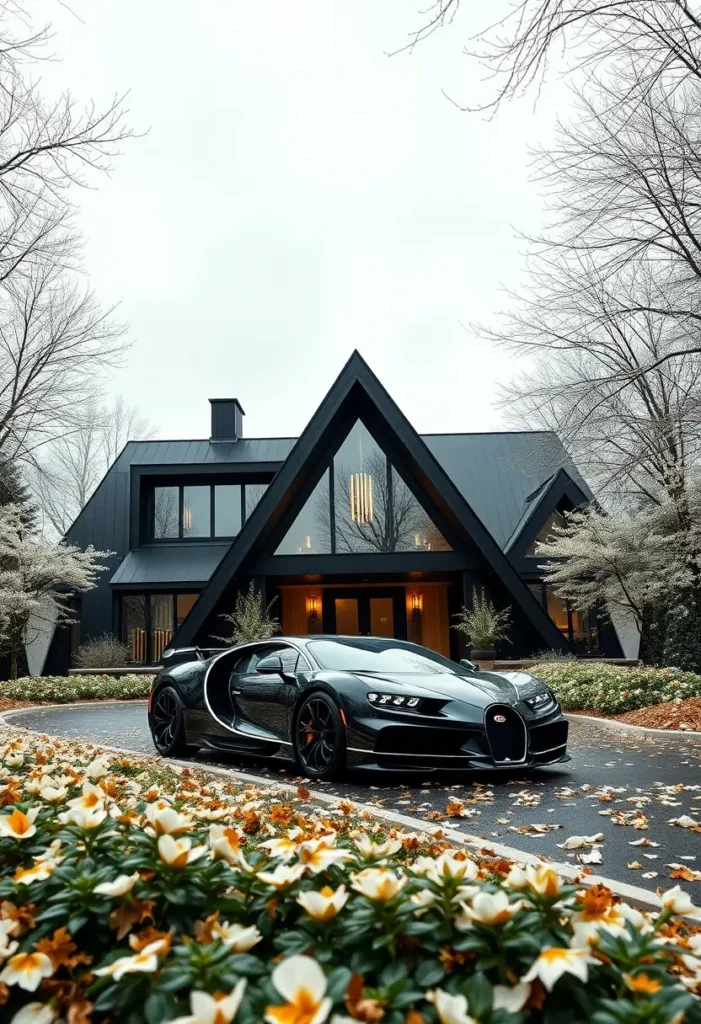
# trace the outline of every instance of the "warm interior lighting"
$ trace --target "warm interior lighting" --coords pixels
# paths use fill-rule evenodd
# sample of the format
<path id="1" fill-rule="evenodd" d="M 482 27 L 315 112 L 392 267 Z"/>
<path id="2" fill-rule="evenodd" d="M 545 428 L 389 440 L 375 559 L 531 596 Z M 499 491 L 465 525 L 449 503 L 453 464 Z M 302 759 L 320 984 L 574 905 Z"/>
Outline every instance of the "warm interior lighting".
<path id="1" fill-rule="evenodd" d="M 192 528 L 193 516 L 192 509 L 186 505 L 183 509 L 183 530 L 188 531 Z"/>
<path id="2" fill-rule="evenodd" d="M 422 605 L 422 598 L 420 594 L 414 593 L 411 596 L 411 608 L 412 612 L 421 611 Z"/>
<path id="3" fill-rule="evenodd" d="M 359 472 L 351 474 L 349 491 L 351 519 L 355 522 L 361 524 L 366 524 L 373 521 L 373 490 L 372 477 L 369 473 Z"/>
<path id="4" fill-rule="evenodd" d="M 317 616 L 319 613 L 319 597 L 314 595 L 307 598 L 307 611 L 310 616 Z"/>

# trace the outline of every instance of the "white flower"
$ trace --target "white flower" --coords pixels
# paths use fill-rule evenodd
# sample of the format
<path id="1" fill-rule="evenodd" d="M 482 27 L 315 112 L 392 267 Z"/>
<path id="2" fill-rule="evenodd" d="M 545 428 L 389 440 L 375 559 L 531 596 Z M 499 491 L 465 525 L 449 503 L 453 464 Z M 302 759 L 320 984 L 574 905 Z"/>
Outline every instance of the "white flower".
<path id="1" fill-rule="evenodd" d="M 51 1024 L 57 1018 L 57 1013 L 51 1006 L 38 1002 L 32 1002 L 24 1005 L 12 1018 L 10 1024 Z"/>
<path id="2" fill-rule="evenodd" d="M 64 824 L 74 824 L 80 828 L 86 830 L 90 830 L 99 826 L 107 817 L 107 812 L 102 805 L 91 810 L 85 810 L 75 807 L 58 815 L 58 820 Z"/>
<path id="3" fill-rule="evenodd" d="M 410 897 L 410 902 L 414 904 L 417 909 L 413 912 L 418 916 L 420 916 L 428 911 L 436 902 L 439 898 L 436 893 L 426 888 L 424 888 L 414 893 Z"/>
<path id="4" fill-rule="evenodd" d="M 86 812 L 93 812 L 104 808 L 105 793 L 101 788 L 96 786 L 89 782 L 85 782 L 82 787 L 81 796 L 72 799 L 67 802 L 67 807 Z"/>
<path id="5" fill-rule="evenodd" d="M 219 825 L 211 825 L 209 829 L 209 842 L 213 859 L 222 858 L 232 865 L 248 868 L 240 849 L 240 842 L 241 836 L 236 829 Z"/>
<path id="6" fill-rule="evenodd" d="M 701 908 L 697 908 L 692 904 L 690 896 L 682 890 L 679 886 L 675 886 L 667 892 L 662 895 L 661 899 L 664 907 L 669 910 L 674 914 L 689 917 L 701 916 Z"/>
<path id="7" fill-rule="evenodd" d="M 348 899 L 345 885 L 340 885 L 335 891 L 330 887 L 326 886 L 319 891 L 308 890 L 300 893 L 297 897 L 297 902 L 315 920 L 324 922 L 330 920 L 336 916 L 345 905 Z"/>
<path id="8" fill-rule="evenodd" d="M 92 971 L 96 976 L 109 975 L 117 982 L 127 973 L 154 973 L 158 968 L 158 953 L 164 950 L 167 946 L 167 940 L 161 939 L 147 945 L 141 952 L 131 956 L 121 957 L 105 967 Z"/>
<path id="9" fill-rule="evenodd" d="M 445 851 L 436 858 L 428 857 L 419 857 L 411 866 L 412 872 L 427 877 L 438 884 L 442 884 L 447 881 L 474 881 L 478 875 L 478 868 L 474 861 L 468 858 L 458 858 L 450 851 Z"/>
<path id="10" fill-rule="evenodd" d="M 272 872 L 264 871 L 258 871 L 256 877 L 261 881 L 277 889 L 284 889 L 289 887 L 301 878 L 304 873 L 304 866 L 300 864 L 290 866 L 281 862 Z"/>
<path id="11" fill-rule="evenodd" d="M 382 843 L 376 843 L 371 840 L 367 834 L 363 833 L 354 840 L 355 845 L 363 859 L 368 860 L 378 860 L 392 855 L 400 850 L 402 846 L 402 841 L 389 839 Z"/>
<path id="12" fill-rule="evenodd" d="M 86 773 L 88 777 L 97 780 L 106 776 L 109 772 L 109 763 L 103 758 L 96 758 L 87 766 Z"/>
<path id="13" fill-rule="evenodd" d="M 169 834 L 160 835 L 157 843 L 159 856 L 163 862 L 172 868 L 180 869 L 195 861 L 207 853 L 207 847 L 203 845 L 193 848 L 191 839 L 186 837 L 176 840 Z"/>
<path id="14" fill-rule="evenodd" d="M 335 837 L 325 836 L 319 839 L 308 840 L 302 843 L 299 851 L 300 863 L 312 873 L 317 874 L 328 869 L 331 865 L 354 859 L 349 850 L 334 849 Z"/>
<path id="15" fill-rule="evenodd" d="M 122 896 L 130 892 L 140 877 L 138 871 L 130 875 L 123 874 L 119 875 L 111 882 L 107 882 L 101 883 L 94 887 L 93 892 L 111 897 L 117 897 Z"/>
<path id="16" fill-rule="evenodd" d="M 43 881 L 49 878 L 53 871 L 58 865 L 63 858 L 58 858 L 54 859 L 42 857 L 34 857 L 35 864 L 29 868 L 18 868 L 13 876 L 13 881 L 20 884 L 30 884 L 35 881 Z"/>
<path id="17" fill-rule="evenodd" d="M 503 1009 L 511 1013 L 518 1013 L 524 1006 L 530 994 L 531 987 L 530 983 L 520 982 L 512 986 L 495 985 L 493 991 L 493 1009 Z"/>
<path id="18" fill-rule="evenodd" d="M 471 906 L 463 905 L 463 913 L 455 918 L 456 927 L 462 930 L 469 928 L 476 922 L 492 927 L 500 925 L 511 919 L 523 907 L 523 901 L 519 900 L 510 904 L 508 894 L 502 890 L 492 893 L 481 891 L 474 896 Z"/>
<path id="19" fill-rule="evenodd" d="M 290 861 L 296 856 L 299 849 L 299 843 L 295 840 L 303 833 L 301 828 L 296 827 L 287 831 L 287 836 L 279 836 L 261 843 L 259 845 L 264 848 L 268 849 L 271 858 L 278 858 L 284 861 Z"/>
<path id="20" fill-rule="evenodd" d="M 12 752 L 4 756 L 4 761 L 7 766 L 13 768 L 22 766 L 24 762 L 24 755 L 20 752 Z"/>
<path id="21" fill-rule="evenodd" d="M 332 1000 L 325 995 L 327 986 L 325 975 L 317 962 L 309 957 L 297 955 L 291 957 L 277 965 L 272 973 L 272 983 L 276 989 L 287 1002 L 283 1005 L 269 1005 L 266 1009 L 264 1020 L 270 1024 L 319 1024 L 327 1019 L 332 1006 Z"/>
<path id="22" fill-rule="evenodd" d="M 229 995 L 224 997 L 215 997 L 205 992 L 194 990 L 190 992 L 190 1003 L 192 1015 L 178 1018 L 172 1021 L 171 1024 L 231 1024 L 235 1017 L 242 999 L 247 982 L 245 978 L 239 981 Z"/>
<path id="23" fill-rule="evenodd" d="M 441 989 L 437 989 L 427 993 L 427 1000 L 433 1003 L 441 1024 L 477 1024 L 468 1013 L 468 1002 L 466 996 L 462 994 L 452 995 Z"/>
<path id="24" fill-rule="evenodd" d="M 505 887 L 517 890 L 529 890 L 533 893 L 548 898 L 553 898 L 560 892 L 561 880 L 555 871 L 544 864 L 535 865 L 531 864 L 527 865 L 525 869 L 514 863 L 504 882 Z"/>
<path id="25" fill-rule="evenodd" d="M 60 786 L 44 785 L 39 792 L 40 797 L 45 801 L 51 803 L 57 803 L 63 801 L 68 791 L 66 786 Z"/>
<path id="26" fill-rule="evenodd" d="M 403 875 L 398 875 L 386 868 L 367 868 L 351 876 L 352 888 L 370 900 L 380 902 L 386 902 L 396 897 L 406 884 L 408 879 Z"/>
<path id="27" fill-rule="evenodd" d="M 17 941 L 10 941 L 10 937 L 18 928 L 17 922 L 10 920 L 0 920 L 0 960 L 4 960 L 14 954 L 19 945 Z"/>
<path id="28" fill-rule="evenodd" d="M 543 950 L 526 974 L 521 978 L 521 982 L 531 982 L 538 978 L 549 992 L 563 974 L 569 973 L 580 979 L 585 985 L 588 980 L 588 965 L 596 965 L 600 963 L 591 956 L 586 948 L 574 948 L 550 947 Z"/>
<path id="29" fill-rule="evenodd" d="M 31 838 L 36 832 L 36 827 L 34 822 L 39 812 L 39 808 L 35 807 L 31 807 L 26 813 L 22 812 L 19 808 L 15 808 L 9 815 L 0 816 L 0 837 L 8 837 L 20 840 Z"/>
<path id="30" fill-rule="evenodd" d="M 48 978 L 55 972 L 50 958 L 46 954 L 35 952 L 15 953 L 6 963 L 3 970 L 0 974 L 0 981 L 9 986 L 16 985 L 26 991 L 35 992 L 44 978 Z"/>
<path id="31" fill-rule="evenodd" d="M 247 952 L 263 938 L 256 926 L 243 926 L 236 923 L 230 924 L 225 921 L 214 925 L 212 930 L 219 938 L 227 948 L 234 952 Z"/>
<path id="32" fill-rule="evenodd" d="M 166 834 L 173 835 L 187 831 L 193 827 L 192 819 L 185 815 L 181 815 L 164 800 L 160 800 L 146 806 L 144 813 L 146 818 L 158 836 Z"/>

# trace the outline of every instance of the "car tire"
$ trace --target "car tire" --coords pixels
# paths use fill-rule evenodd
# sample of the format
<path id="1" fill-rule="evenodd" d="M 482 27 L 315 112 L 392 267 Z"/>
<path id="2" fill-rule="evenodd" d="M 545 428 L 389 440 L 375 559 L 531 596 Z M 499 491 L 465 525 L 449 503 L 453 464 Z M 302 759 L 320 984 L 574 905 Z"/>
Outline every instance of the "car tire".
<path id="1" fill-rule="evenodd" d="M 296 760 L 300 771 L 312 780 L 329 780 L 341 774 L 346 764 L 346 732 L 338 707 L 331 697 L 322 691 L 314 691 L 303 699 L 296 716 L 293 733 L 293 747 Z"/>
<path id="2" fill-rule="evenodd" d="M 185 739 L 184 708 L 182 701 L 176 690 L 170 686 L 162 686 L 154 695 L 149 720 L 153 743 L 159 754 L 168 757 L 186 757 L 194 755 L 198 748 L 188 744 Z"/>

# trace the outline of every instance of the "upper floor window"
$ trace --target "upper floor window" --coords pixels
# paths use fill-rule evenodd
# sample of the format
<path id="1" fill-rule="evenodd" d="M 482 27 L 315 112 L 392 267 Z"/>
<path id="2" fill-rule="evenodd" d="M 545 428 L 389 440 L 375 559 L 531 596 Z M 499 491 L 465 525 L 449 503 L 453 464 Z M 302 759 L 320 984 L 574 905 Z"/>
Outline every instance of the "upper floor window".
<path id="1" fill-rule="evenodd" d="M 151 535 L 154 540 L 225 538 L 236 537 L 240 531 L 243 522 L 252 512 L 267 486 L 260 483 L 228 484 L 194 484 L 155 486 L 153 492 L 153 517 L 151 527 Z"/>
<path id="2" fill-rule="evenodd" d="M 555 510 L 551 514 L 526 552 L 526 557 L 537 557 L 538 554 L 537 549 L 539 543 L 547 543 L 553 539 L 553 531 L 554 527 L 558 527 L 563 528 L 566 524 L 566 519 L 559 510 Z"/>

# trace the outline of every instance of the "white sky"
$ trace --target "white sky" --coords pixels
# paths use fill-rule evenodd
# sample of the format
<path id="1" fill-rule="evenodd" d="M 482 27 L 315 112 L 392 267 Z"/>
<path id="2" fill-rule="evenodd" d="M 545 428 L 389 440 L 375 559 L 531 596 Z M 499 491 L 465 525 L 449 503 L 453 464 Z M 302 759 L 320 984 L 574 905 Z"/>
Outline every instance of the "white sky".
<path id="1" fill-rule="evenodd" d="M 151 418 L 164 438 L 209 436 L 209 397 L 238 397 L 246 411 L 246 435 L 298 434 L 355 346 L 359 349 L 419 431 L 497 430 L 504 420 L 492 403 L 494 386 L 520 367 L 505 353 L 469 336 L 459 322 L 489 319 L 505 302 L 499 286 L 517 284 L 522 263 L 515 227 L 533 230 L 543 215 L 536 185 L 528 182 L 528 144 L 546 139 L 563 89 L 547 90 L 534 114 L 533 97 L 505 109 L 492 121 L 461 112 L 442 95 L 442 88 L 464 103 L 488 96 L 480 69 L 461 52 L 470 34 L 499 13 L 493 0 L 464 4 L 458 19 L 412 53 L 387 57 L 420 22 L 418 0 L 133 0 L 71 1 L 78 18 L 52 0 L 36 0 L 38 9 L 47 9 L 57 31 L 54 47 L 64 60 L 43 69 L 47 90 L 69 85 L 78 98 L 106 102 L 114 92 L 130 90 L 131 124 L 150 133 L 128 143 L 112 177 L 81 197 L 81 226 L 87 238 L 86 267 L 104 302 L 119 301 L 134 342 L 127 364 L 110 385 Z"/>

